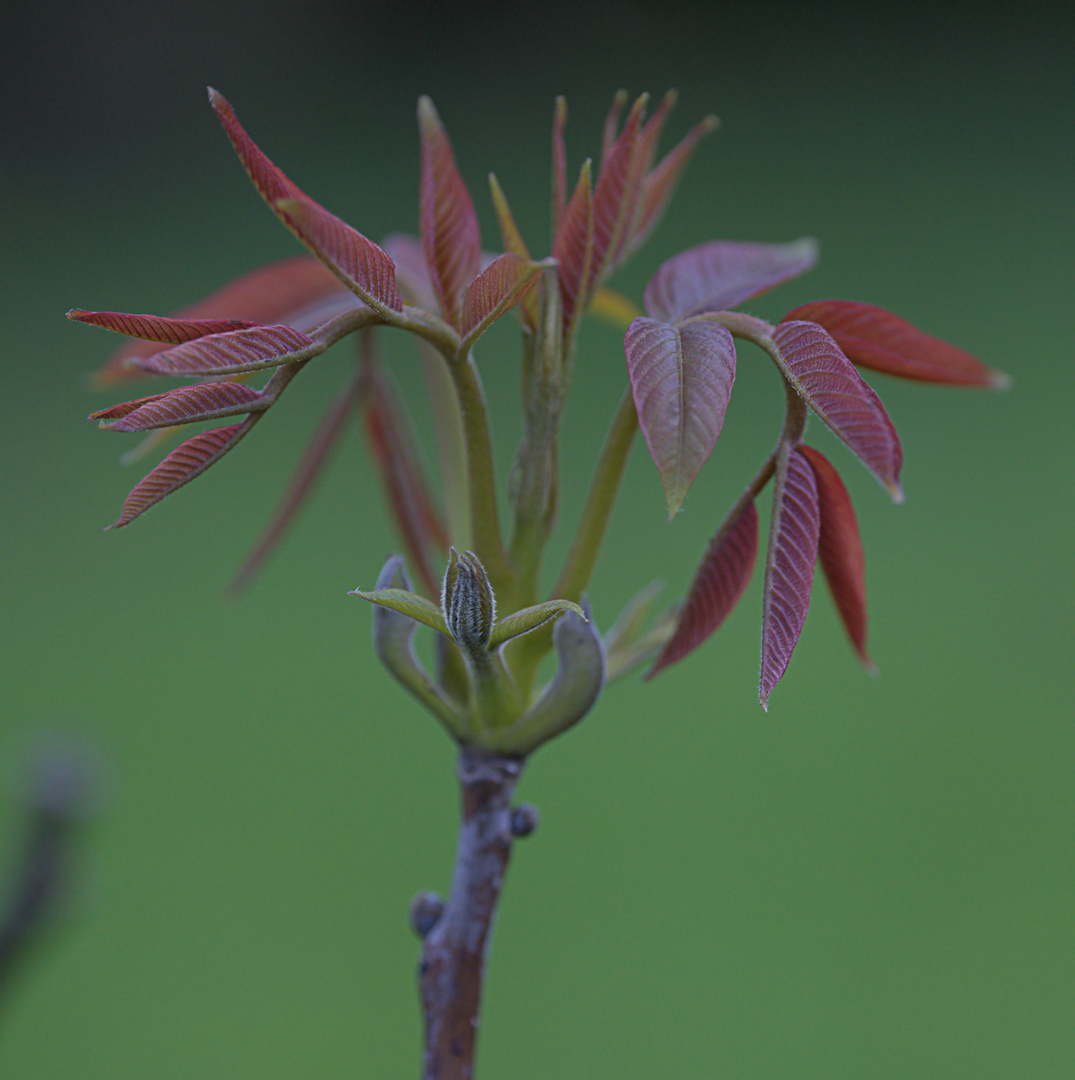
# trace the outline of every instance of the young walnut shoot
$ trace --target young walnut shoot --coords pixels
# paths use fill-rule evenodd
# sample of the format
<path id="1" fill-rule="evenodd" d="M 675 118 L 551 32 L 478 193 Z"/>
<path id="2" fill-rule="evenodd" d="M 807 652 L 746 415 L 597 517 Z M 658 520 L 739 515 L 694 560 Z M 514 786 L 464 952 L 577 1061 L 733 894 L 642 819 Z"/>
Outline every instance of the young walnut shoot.
<path id="1" fill-rule="evenodd" d="M 528 754 L 587 715 L 608 682 L 647 662 L 649 679 L 701 646 L 733 611 L 757 562 L 759 495 L 773 480 L 773 504 L 765 559 L 759 699 L 764 709 L 786 670 L 806 618 L 818 561 L 855 652 L 868 668 L 864 557 L 854 510 L 835 467 L 803 437 L 814 413 L 899 503 L 902 447 L 884 406 L 857 369 L 954 386 L 1003 387 L 1005 376 L 879 307 L 852 300 L 820 300 L 792 310 L 776 326 L 738 310 L 743 303 L 812 268 L 818 256 L 813 240 L 753 244 L 710 239 L 666 261 L 649 280 L 639 309 L 605 283 L 656 227 L 698 142 L 718 125 L 711 116 L 698 123 L 661 159 L 656 150 L 676 97 L 670 92 L 647 119 L 647 96 L 637 98 L 620 126 L 627 94 L 618 93 L 606 120 L 600 165 L 585 161 L 569 194 L 565 144 L 566 104 L 557 100 L 552 127 L 552 255 L 534 258 L 495 176 L 489 179 L 503 253 L 484 252 L 475 209 L 432 101 L 420 99 L 420 238 L 395 233 L 376 244 L 306 195 L 252 142 L 225 98 L 210 89 L 210 103 L 259 194 L 310 252 L 254 271 L 193 306 L 170 317 L 73 310 L 67 316 L 135 338 L 97 374 L 102 387 L 147 375 L 189 378 L 192 383 L 92 413 L 103 428 L 146 433 L 149 449 L 186 424 L 227 420 L 180 443 L 131 491 L 113 528 L 125 526 L 231 452 L 278 401 L 304 367 L 350 334 L 359 342 L 356 367 L 319 425 L 276 514 L 232 585 L 246 586 L 288 529 L 351 417 L 360 416 L 404 553 L 387 560 L 372 590 L 351 593 L 373 604 L 373 647 L 386 670 L 442 724 L 459 746 L 462 817 L 455 873 L 447 900 L 421 893 L 411 915 L 424 944 L 419 979 L 425 1022 L 425 1077 L 471 1077 L 488 937 L 514 836 L 531 832 L 537 819 L 510 799 Z M 655 590 L 644 588 L 602 637 L 585 599 L 634 437 L 640 428 L 674 518 L 717 443 L 731 398 L 742 341 L 769 355 L 784 383 L 783 419 L 773 448 L 714 532 L 683 602 L 650 619 Z M 559 428 L 571 386 L 579 323 L 590 311 L 622 323 L 627 376 L 566 561 L 550 595 L 538 590 L 543 557 L 557 517 Z M 522 337 L 522 435 L 509 488 L 511 535 L 501 532 L 488 413 L 474 352 L 487 328 L 511 311 Z M 398 386 L 376 349 L 377 327 L 408 331 L 419 346 L 434 429 L 439 477 L 429 481 Z M 436 671 L 428 672 L 412 646 L 420 625 L 436 635 Z M 555 649 L 557 665 L 550 682 L 539 686 L 540 661 Z M 269 375 L 259 390 L 249 384 L 262 371 Z"/>

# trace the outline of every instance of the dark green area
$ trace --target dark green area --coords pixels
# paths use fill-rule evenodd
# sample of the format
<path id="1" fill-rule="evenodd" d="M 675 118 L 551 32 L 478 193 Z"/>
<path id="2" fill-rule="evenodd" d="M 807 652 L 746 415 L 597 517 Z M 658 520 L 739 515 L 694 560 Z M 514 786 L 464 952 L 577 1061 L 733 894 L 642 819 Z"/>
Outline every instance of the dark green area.
<path id="1" fill-rule="evenodd" d="M 646 4 L 388 6 L 182 5 L 169 15 L 113 0 L 103 5 L 27 5 L 4 38 L 4 384 L 0 774 L 0 869 L 11 867 L 20 827 L 12 793 L 20 762 L 42 731 L 92 743 L 107 763 L 107 787 L 61 924 L 0 1006 L 0 1075 L 26 1080 L 416 1076 L 420 1036 L 406 904 L 417 889 L 447 887 L 457 813 L 450 743 L 373 662 L 368 607 L 345 592 L 372 585 L 393 540 L 358 435 L 352 433 L 307 515 L 249 596 L 237 605 L 219 598 L 350 361 L 344 348 L 318 362 L 229 460 L 125 530 L 102 533 L 140 473 L 115 464 L 130 443 L 81 419 L 120 396 L 87 394 L 79 381 L 112 347 L 104 332 L 63 322 L 67 307 L 165 312 L 296 246 L 250 189 L 203 99 L 206 81 L 225 92 L 260 145 L 314 196 L 375 238 L 416 223 L 415 98 L 434 96 L 494 245 L 484 174 L 495 169 L 535 250 L 544 254 L 551 99 L 568 94 L 571 167 L 599 149 L 600 125 L 613 90 L 682 90 L 670 136 L 712 110 L 724 126 L 700 151 L 664 226 L 616 284 L 635 298 L 661 260 L 702 239 L 822 239 L 822 265 L 750 309 L 768 318 L 816 296 L 879 302 L 1013 375 L 1008 395 L 965 393 L 873 378 L 904 440 L 906 504 L 897 508 L 818 424 L 810 437 L 846 473 L 867 548 L 876 681 L 859 670 L 820 583 L 801 643 L 766 716 L 755 702 L 761 580 L 709 646 L 653 683 L 616 684 L 580 728 L 534 757 L 520 793 L 542 809 L 542 829 L 515 852 L 492 957 L 479 1065 L 486 1080 L 829 1077 L 1067 1078 L 1075 1055 L 1072 655 L 1072 246 L 1075 167 L 1070 25 L 1045 12 L 897 7 L 864 22 L 856 7 L 730 9 Z M 678 519 L 668 526 L 657 477 L 639 443 L 591 601 L 606 627 L 627 596 L 659 574 L 678 596 L 716 524 L 780 428 L 780 389 L 764 358 L 745 349 L 724 436 Z M 573 524 L 598 445 L 626 380 L 618 334 L 597 324 L 586 331 L 565 432 L 563 525 Z M 481 353 L 505 480 L 516 434 L 516 346 L 505 331 Z M 388 345 L 406 383 L 418 372 L 406 343 Z"/>

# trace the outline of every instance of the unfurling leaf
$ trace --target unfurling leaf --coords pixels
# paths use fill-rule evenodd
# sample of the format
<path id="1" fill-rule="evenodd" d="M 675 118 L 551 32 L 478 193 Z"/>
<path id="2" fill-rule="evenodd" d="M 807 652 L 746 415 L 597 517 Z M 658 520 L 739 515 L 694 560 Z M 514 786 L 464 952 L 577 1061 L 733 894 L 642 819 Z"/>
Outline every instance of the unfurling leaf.
<path id="1" fill-rule="evenodd" d="M 128 524 L 158 502 L 201 474 L 234 447 L 260 417 L 256 412 L 238 425 L 218 428 L 198 434 L 176 448 L 131 491 L 126 500 L 121 515 L 109 528 L 118 528 Z"/>
<path id="2" fill-rule="evenodd" d="M 770 694 L 784 673 L 801 632 L 808 608 L 819 544 L 820 518 L 817 487 L 814 472 L 805 456 L 795 447 L 777 467 L 772 519 L 764 589 L 759 701 L 767 711 Z"/>
<path id="3" fill-rule="evenodd" d="M 543 602 L 520 610 L 494 623 L 487 647 L 491 649 L 497 648 L 512 639 L 527 633 L 558 617 L 568 610 L 585 619 L 584 611 L 579 605 L 567 600 L 558 599 Z"/>
<path id="4" fill-rule="evenodd" d="M 583 164 L 575 189 L 562 215 L 553 246 L 553 256 L 557 261 L 564 327 L 570 326 L 584 308 L 587 299 L 584 292 L 593 256 L 593 210 L 591 180 L 591 164 L 588 158 Z"/>
<path id="5" fill-rule="evenodd" d="M 123 404 L 91 415 L 90 420 L 99 420 L 102 426 L 114 431 L 135 432 L 253 412 L 264 398 L 262 393 L 242 384 L 226 382 L 213 382 L 184 387 L 162 394 Z"/>
<path id="6" fill-rule="evenodd" d="M 733 337 L 725 327 L 706 322 L 690 323 L 676 327 L 644 317 L 634 320 L 625 336 L 625 348 L 633 395 L 642 430 L 665 489 L 670 518 L 679 510 L 690 486 L 711 453 L 721 430 L 735 376 L 736 357 Z"/>
<path id="7" fill-rule="evenodd" d="M 851 499 L 835 468 L 819 451 L 804 445 L 798 448 L 812 467 L 817 487 L 820 514 L 819 559 L 838 612 L 853 646 L 864 665 L 873 673 L 876 669 L 867 651 L 867 614 L 864 552 Z"/>
<path id="8" fill-rule="evenodd" d="M 473 658 L 487 650 L 496 616 L 495 597 L 486 572 L 477 556 L 468 551 L 461 555 L 451 548 L 442 586 L 441 608 L 448 632 L 467 656 Z"/>
<path id="9" fill-rule="evenodd" d="M 92 312 L 73 309 L 67 312 L 68 319 L 100 327 L 145 340 L 174 345 L 184 343 L 208 335 L 248 328 L 259 324 L 254 322 L 235 319 L 208 319 L 196 320 L 140 314 L 131 314 L 115 312 Z"/>
<path id="10" fill-rule="evenodd" d="M 393 264 L 385 251 L 305 195 L 253 142 L 239 123 L 230 105 L 217 91 L 209 89 L 210 101 L 243 165 L 258 191 L 277 215 L 316 256 L 365 302 L 377 310 L 401 310 L 402 305 L 396 288 Z"/>
<path id="11" fill-rule="evenodd" d="M 202 337 L 139 361 L 139 367 L 144 371 L 158 375 L 213 376 L 246 372 L 308 360 L 325 350 L 326 345 L 289 326 L 261 326 Z"/>
<path id="12" fill-rule="evenodd" d="M 353 590 L 347 594 L 357 596 L 374 604 L 391 610 L 423 624 L 449 637 L 450 632 L 443 615 L 437 605 L 421 595 L 405 589 L 382 587 L 369 592 L 358 589 Z"/>
<path id="13" fill-rule="evenodd" d="M 818 253 L 815 241 L 806 238 L 785 244 L 738 243 L 727 241 L 712 241 L 687 250 L 665 262 L 651 279 L 644 292 L 644 305 L 649 315 L 667 322 L 675 322 L 702 313 L 729 309 L 809 270 L 817 261 Z"/>
<path id="14" fill-rule="evenodd" d="M 505 250 L 528 263 L 532 262 L 529 250 L 517 226 L 506 198 L 495 175 L 491 173 L 489 178 L 492 197 Z M 519 314 L 526 326 L 532 330 L 536 328 L 538 316 L 538 297 L 528 289 L 519 308 Z"/>
<path id="15" fill-rule="evenodd" d="M 748 585 L 756 560 L 758 520 L 754 503 L 750 501 L 739 514 L 725 523 L 711 539 L 693 580 L 676 624 L 675 632 L 646 676 L 648 680 L 665 668 L 687 656 L 711 636 L 733 610 Z"/>
<path id="16" fill-rule="evenodd" d="M 430 277 L 445 319 L 456 328 L 461 327 L 462 292 L 478 274 L 481 266 L 481 248 L 479 226 L 470 195 L 457 169 L 450 142 L 431 100 L 427 96 L 419 100 L 418 112 L 421 146 L 420 219 L 422 244 Z"/>
<path id="17" fill-rule="evenodd" d="M 839 300 L 823 300 L 809 303 L 789 311 L 782 321 L 807 321 L 819 324 L 830 334 L 850 360 L 857 365 L 886 374 L 914 380 L 954 385 L 1006 388 L 1010 382 L 1007 375 L 986 365 L 970 353 L 925 333 L 907 321 L 884 309 L 870 304 Z"/>
<path id="18" fill-rule="evenodd" d="M 462 352 L 495 321 L 523 299 L 536 282 L 541 264 L 527 261 L 510 252 L 498 257 L 467 286 L 463 297 L 461 331 L 464 339 Z"/>
<path id="19" fill-rule="evenodd" d="M 899 480 L 902 457 L 901 445 L 893 425 L 878 396 L 864 381 L 833 339 L 823 328 L 812 322 L 793 321 L 779 323 L 772 336 L 777 352 L 774 358 L 789 382 L 833 432 L 856 454 L 886 488 L 895 502 L 902 502 L 903 495 Z"/>

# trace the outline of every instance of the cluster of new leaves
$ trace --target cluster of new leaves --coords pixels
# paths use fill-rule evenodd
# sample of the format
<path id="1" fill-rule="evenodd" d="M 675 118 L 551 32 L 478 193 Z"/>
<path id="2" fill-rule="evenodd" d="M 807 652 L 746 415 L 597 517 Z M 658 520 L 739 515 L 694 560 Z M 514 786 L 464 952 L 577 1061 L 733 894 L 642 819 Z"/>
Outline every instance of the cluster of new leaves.
<path id="1" fill-rule="evenodd" d="M 256 270 L 200 303 L 169 317 L 75 310 L 68 317 L 137 338 L 115 355 L 98 375 L 103 385 L 145 375 L 192 378 L 195 383 L 98 411 L 90 417 L 113 431 L 149 433 L 149 442 L 182 425 L 235 418 L 239 421 L 203 431 L 179 445 L 132 490 L 115 525 L 122 527 L 221 459 L 250 431 L 307 363 L 347 335 L 381 325 L 408 330 L 444 362 L 465 433 L 464 477 L 442 474 L 441 488 L 471 485 L 470 521 L 475 567 L 509 585 L 523 572 L 501 546 L 495 503 L 473 494 L 489 457 L 481 388 L 470 371 L 472 346 L 492 323 L 514 308 L 527 336 L 556 358 L 556 392 L 532 398 L 560 409 L 579 319 L 590 305 L 609 296 L 603 282 L 640 246 L 658 222 L 694 147 L 717 123 L 706 117 L 658 162 L 657 144 L 676 96 L 668 93 L 648 120 L 644 95 L 620 122 L 627 95 L 617 95 L 606 122 L 599 170 L 587 159 L 568 195 L 564 102 L 558 101 L 553 124 L 552 253 L 544 262 L 533 259 L 495 176 L 489 180 L 505 253 L 483 253 L 474 206 L 432 102 L 420 100 L 420 238 L 394 235 L 377 245 L 306 195 L 255 146 L 222 96 L 210 90 L 210 102 L 253 184 L 276 215 L 312 253 Z M 742 595 L 755 563 L 758 527 L 754 500 L 774 477 L 775 496 L 765 574 L 761 686 L 762 704 L 784 672 L 806 616 L 815 564 L 819 559 L 854 647 L 868 665 L 863 557 L 855 517 L 845 488 L 827 459 L 801 442 L 808 408 L 818 415 L 898 500 L 901 451 L 895 428 L 856 366 L 912 379 L 970 386 L 999 385 L 1002 377 L 959 349 L 931 337 L 881 308 L 845 301 L 820 301 L 795 309 L 775 327 L 732 309 L 814 265 L 815 244 L 804 239 L 790 244 L 705 243 L 666 261 L 644 291 L 645 315 L 630 322 L 624 343 L 636 414 L 674 515 L 720 435 L 737 368 L 736 338 L 753 342 L 772 356 L 787 386 L 787 411 L 778 445 L 714 535 L 679 614 L 650 644 L 651 675 L 688 654 L 716 629 Z M 408 559 L 428 597 L 438 593 L 438 566 L 453 539 L 433 498 L 392 381 L 367 344 L 357 371 L 323 418 L 275 518 L 236 580 L 247 582 L 283 534 L 352 413 L 359 407 Z M 246 381 L 263 369 L 272 373 L 261 390 Z M 558 411 L 545 432 L 555 438 Z M 529 508 L 547 516 L 548 501 Z"/>

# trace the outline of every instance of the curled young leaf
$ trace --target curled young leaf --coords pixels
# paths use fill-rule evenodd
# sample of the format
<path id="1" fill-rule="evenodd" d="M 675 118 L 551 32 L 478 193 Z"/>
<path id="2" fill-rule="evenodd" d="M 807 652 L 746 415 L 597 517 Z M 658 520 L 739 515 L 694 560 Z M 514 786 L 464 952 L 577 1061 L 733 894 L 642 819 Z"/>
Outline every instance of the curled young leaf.
<path id="1" fill-rule="evenodd" d="M 126 499 L 121 516 L 108 528 L 119 528 L 128 524 L 158 502 L 201 474 L 234 447 L 260 417 L 256 412 L 238 425 L 213 429 L 199 434 L 181 444 L 175 449 L 133 489 Z"/>
<path id="2" fill-rule="evenodd" d="M 557 260 L 563 324 L 566 328 L 570 326 L 584 308 L 587 299 L 585 291 L 593 256 L 593 210 L 591 180 L 591 162 L 587 159 L 583 164 L 575 189 L 564 211 L 554 241 L 552 257 Z"/>
<path id="3" fill-rule="evenodd" d="M 213 382 L 192 386 L 182 387 L 166 393 L 117 406 L 112 409 L 93 414 L 89 418 L 99 420 L 102 426 L 114 431 L 135 432 L 247 413 L 262 407 L 263 393 L 242 384 L 227 382 Z"/>
<path id="4" fill-rule="evenodd" d="M 422 244 L 430 277 L 445 319 L 455 328 L 461 327 L 462 292 L 478 274 L 481 264 L 481 249 L 479 225 L 470 195 L 458 171 L 450 142 L 431 100 L 427 96 L 419 100 L 418 112 L 421 146 L 420 219 Z"/>
<path id="5" fill-rule="evenodd" d="M 289 326 L 261 326 L 202 337 L 139 361 L 139 367 L 144 371 L 158 375 L 215 376 L 245 372 L 308 360 L 325 350 L 326 345 Z"/>
<path id="6" fill-rule="evenodd" d="M 886 488 L 895 502 L 902 502 L 903 495 L 899 480 L 902 457 L 901 445 L 893 425 L 877 394 L 864 381 L 833 339 L 822 327 L 812 322 L 792 321 L 779 323 L 772 336 L 776 351 L 774 359 L 789 382 L 833 432 L 856 454 Z"/>
<path id="7" fill-rule="evenodd" d="M 853 646 L 864 665 L 872 672 L 877 672 L 867 650 L 867 613 L 864 552 L 853 506 L 848 492 L 836 470 L 820 452 L 802 444 L 798 449 L 812 466 L 817 487 L 820 514 L 819 559 L 838 612 Z"/>
<path id="8" fill-rule="evenodd" d="M 758 520 L 754 502 L 749 502 L 740 513 L 726 522 L 711 539 L 693 580 L 678 618 L 674 633 L 645 677 L 649 679 L 665 668 L 689 655 L 714 633 L 735 607 L 749 583 L 756 559 Z"/>
<path id="9" fill-rule="evenodd" d="M 822 300 L 809 303 L 788 312 L 781 321 L 807 321 L 819 324 L 830 334 L 848 358 L 856 365 L 886 374 L 914 380 L 952 385 L 1004 388 L 1010 383 L 1007 375 L 982 363 L 977 357 L 945 341 L 927 334 L 909 322 L 878 306 L 843 300 Z"/>
<path id="10" fill-rule="evenodd" d="M 522 300 L 536 283 L 541 264 L 527 261 L 510 252 L 498 257 L 468 285 L 463 295 L 461 324 L 460 329 L 463 336 L 462 353 L 494 322 Z"/>
<path id="11" fill-rule="evenodd" d="M 817 486 L 813 469 L 798 448 L 791 448 L 777 466 L 773 508 L 764 590 L 759 701 L 767 711 L 770 694 L 783 675 L 799 638 L 809 605 L 819 541 L 820 517 Z"/>
<path id="12" fill-rule="evenodd" d="M 690 323 L 676 327 L 641 316 L 630 325 L 624 339 L 627 364 L 639 423 L 664 486 L 670 518 L 679 510 L 690 486 L 711 453 L 722 428 L 735 376 L 736 355 L 733 337 L 726 328 L 709 322 Z"/>
<path id="13" fill-rule="evenodd" d="M 665 262 L 651 279 L 644 292 L 644 305 L 649 315 L 667 322 L 676 322 L 702 313 L 729 309 L 809 270 L 817 262 L 818 252 L 815 240 L 806 238 L 785 244 L 738 243 L 727 241 L 712 241 L 687 250 Z"/>

